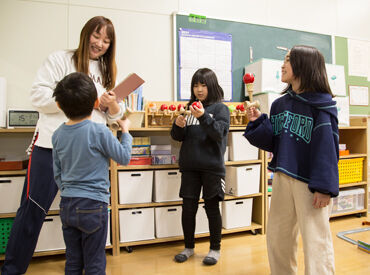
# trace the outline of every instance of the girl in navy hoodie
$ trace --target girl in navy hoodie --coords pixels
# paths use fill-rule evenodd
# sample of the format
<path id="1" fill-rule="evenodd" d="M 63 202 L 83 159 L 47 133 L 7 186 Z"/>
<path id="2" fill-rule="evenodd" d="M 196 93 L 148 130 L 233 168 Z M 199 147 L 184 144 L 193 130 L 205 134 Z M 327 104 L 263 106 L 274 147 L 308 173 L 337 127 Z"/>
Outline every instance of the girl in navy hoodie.
<path id="1" fill-rule="evenodd" d="M 245 136 L 251 144 L 259 148 L 273 153 L 273 158 L 267 167 L 274 172 L 273 189 L 267 228 L 267 244 L 271 275 L 287 274 L 297 274 L 297 248 L 298 232 L 300 231 L 303 242 L 305 266 L 305 274 L 334 274 L 334 254 L 329 221 L 331 209 L 331 197 L 337 196 L 339 191 L 338 168 L 339 151 L 338 146 L 339 141 L 336 103 L 332 99 L 333 95 L 329 86 L 325 66 L 324 57 L 316 48 L 300 45 L 292 48 L 285 57 L 282 69 L 282 81 L 288 84 L 282 96 L 273 102 L 270 112 L 270 118 L 253 107 L 247 109 L 247 114 L 250 121 L 245 131 Z"/>
<path id="2" fill-rule="evenodd" d="M 203 196 L 205 204 L 205 208 L 209 223 L 210 237 L 210 251 L 202 262 L 207 265 L 212 265 L 216 264 L 220 256 L 221 231 L 222 225 L 221 217 L 219 207 L 219 201 L 224 199 L 225 181 L 225 172 L 224 155 L 226 148 L 230 117 L 228 107 L 222 103 L 224 94 L 222 89 L 219 85 L 215 74 L 211 69 L 204 68 L 196 71 L 192 78 L 191 87 L 191 98 L 188 104 L 191 114 L 187 116 L 178 116 L 174 123 L 171 131 L 171 135 L 174 140 L 182 141 L 179 162 L 180 170 L 182 173 L 180 195 L 183 199 L 182 212 L 182 224 L 184 235 L 185 249 L 174 257 L 176 262 L 184 262 L 194 254 L 194 237 L 196 216 L 201 189 L 203 188 Z M 199 106 L 191 106 L 196 100 Z"/>

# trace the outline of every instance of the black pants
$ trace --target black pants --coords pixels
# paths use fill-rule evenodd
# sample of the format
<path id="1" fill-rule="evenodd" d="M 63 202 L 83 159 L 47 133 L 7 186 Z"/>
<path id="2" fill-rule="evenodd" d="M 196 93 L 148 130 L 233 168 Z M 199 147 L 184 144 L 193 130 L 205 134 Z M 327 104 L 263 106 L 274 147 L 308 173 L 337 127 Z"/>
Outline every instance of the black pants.
<path id="1" fill-rule="evenodd" d="M 210 235 L 210 249 L 215 250 L 220 250 L 221 237 L 222 223 L 221 216 L 219 208 L 219 198 L 220 197 L 216 196 L 210 199 L 204 199 L 205 203 L 205 208 L 208 219 Z M 182 225 L 184 236 L 185 248 L 194 248 L 195 240 L 194 236 L 195 232 L 195 227 L 196 215 L 198 208 L 198 199 L 183 198 L 182 213 Z"/>
<path id="2" fill-rule="evenodd" d="M 46 214 L 50 207 L 57 193 L 58 188 L 54 180 L 53 169 L 52 150 L 35 146 L 32 153 L 30 171 L 28 171 L 29 175 L 26 176 L 20 206 L 16 214 L 7 245 L 4 264 L 1 270 L 1 275 L 9 275 L 22 274 L 26 273 L 28 266 L 34 252 L 38 239 Z M 19 198 L 10 198 L 14 200 Z M 29 193 L 27 197 L 27 189 Z"/>

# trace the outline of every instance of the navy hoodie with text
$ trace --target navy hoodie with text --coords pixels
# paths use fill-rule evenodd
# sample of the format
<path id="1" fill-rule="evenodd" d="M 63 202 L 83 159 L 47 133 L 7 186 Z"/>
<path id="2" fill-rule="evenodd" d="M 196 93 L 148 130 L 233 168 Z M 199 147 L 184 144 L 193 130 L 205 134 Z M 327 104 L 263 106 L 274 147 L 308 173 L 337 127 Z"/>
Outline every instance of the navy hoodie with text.
<path id="1" fill-rule="evenodd" d="M 339 158 L 339 143 L 338 124 L 336 102 L 332 100 L 331 95 L 326 93 L 308 92 L 297 94 L 289 88 L 286 94 L 275 100 L 272 104 L 270 112 L 270 120 L 265 113 L 254 121 L 249 123 L 246 128 L 244 135 L 251 144 L 259 148 L 273 153 L 273 157 L 267 168 L 274 172 L 278 171 L 308 184 L 308 188 L 313 192 L 317 191 L 325 194 L 329 194 L 333 197 L 337 196 L 339 192 L 338 162 Z"/>

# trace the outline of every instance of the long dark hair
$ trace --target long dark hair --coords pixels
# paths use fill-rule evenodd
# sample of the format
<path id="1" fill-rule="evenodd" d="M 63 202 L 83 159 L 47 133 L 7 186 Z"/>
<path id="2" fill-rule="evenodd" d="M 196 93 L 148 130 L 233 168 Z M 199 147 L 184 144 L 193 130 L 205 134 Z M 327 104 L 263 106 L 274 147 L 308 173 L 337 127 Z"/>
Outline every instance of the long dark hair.
<path id="1" fill-rule="evenodd" d="M 224 98 L 224 94 L 223 90 L 219 84 L 216 75 L 211 69 L 206 68 L 202 68 L 197 70 L 194 74 L 192 78 L 191 85 L 191 97 L 188 103 L 189 107 L 193 102 L 197 100 L 194 94 L 194 90 L 193 89 L 194 87 L 198 82 L 207 86 L 208 92 L 207 98 L 202 102 L 205 105 L 209 105 L 217 102 L 221 102 Z"/>
<path id="2" fill-rule="evenodd" d="M 109 19 L 102 16 L 97 16 L 92 18 L 86 23 L 81 31 L 79 45 L 72 56 L 77 72 L 89 73 L 89 49 L 90 37 L 94 31 L 100 32 L 101 29 L 106 26 L 106 31 L 107 35 L 110 40 L 110 45 L 105 54 L 99 58 L 100 64 L 100 69 L 102 73 L 103 81 L 103 85 L 107 90 L 111 90 L 115 86 L 117 70 L 115 59 L 116 44 L 116 40 L 114 27 L 112 23 Z"/>
<path id="3" fill-rule="evenodd" d="M 325 60 L 321 52 L 314 47 L 303 45 L 295 45 L 290 51 L 290 62 L 293 72 L 294 76 L 300 80 L 300 85 L 299 90 L 305 92 L 310 92 L 327 93 L 334 97 L 328 82 L 326 69 L 325 64 Z M 291 84 L 284 90 L 283 94 L 284 93 L 291 88 Z"/>

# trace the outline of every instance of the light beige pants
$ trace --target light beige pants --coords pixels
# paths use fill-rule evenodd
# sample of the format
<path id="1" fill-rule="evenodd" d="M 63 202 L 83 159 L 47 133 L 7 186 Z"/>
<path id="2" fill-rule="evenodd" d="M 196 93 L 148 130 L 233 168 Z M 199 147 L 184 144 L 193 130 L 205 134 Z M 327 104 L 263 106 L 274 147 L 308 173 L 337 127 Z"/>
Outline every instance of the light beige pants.
<path id="1" fill-rule="evenodd" d="M 308 188 L 307 184 L 286 175 L 280 172 L 274 173 L 273 185 L 273 189 L 267 227 L 267 245 L 270 268 L 272 275 L 285 275 L 296 274 L 297 270 L 297 252 L 298 232 L 300 231 L 303 242 L 305 269 L 305 275 L 326 275 L 335 273 L 334 258 L 334 253 L 329 222 L 330 213 L 332 202 L 327 207 L 316 209 L 312 206 L 313 199 L 313 195 Z"/>

